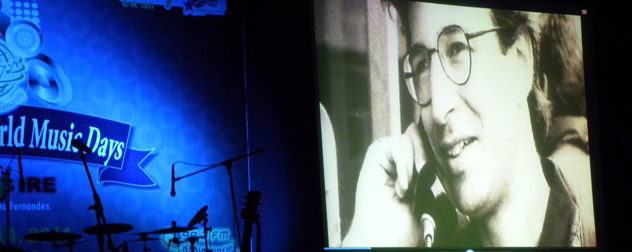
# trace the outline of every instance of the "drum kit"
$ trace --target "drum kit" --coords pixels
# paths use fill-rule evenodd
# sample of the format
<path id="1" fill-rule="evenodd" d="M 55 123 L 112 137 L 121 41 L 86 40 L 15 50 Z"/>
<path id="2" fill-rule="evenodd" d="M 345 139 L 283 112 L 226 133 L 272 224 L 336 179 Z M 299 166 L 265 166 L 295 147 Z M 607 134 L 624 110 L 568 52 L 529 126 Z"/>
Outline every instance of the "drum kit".
<path id="1" fill-rule="evenodd" d="M 107 250 L 113 252 L 129 252 L 126 240 L 120 246 L 115 246 L 112 239 L 112 235 L 120 234 L 128 232 L 134 229 L 132 225 L 121 223 L 107 223 L 103 210 L 103 206 L 99 195 L 96 190 L 84 155 L 92 152 L 82 143 L 73 139 L 72 146 L 80 150 L 80 155 L 93 193 L 94 205 L 89 206 L 88 210 L 94 210 L 96 214 L 97 225 L 90 226 L 83 229 L 83 233 L 97 236 L 100 252 L 106 251 L 105 240 L 107 237 Z M 207 215 L 208 206 L 203 206 L 191 220 L 187 226 L 177 226 L 175 221 L 171 221 L 171 227 L 144 232 L 132 233 L 140 237 L 129 242 L 143 242 L 143 252 L 148 252 L 147 242 L 161 240 L 150 235 L 167 235 L 172 234 L 174 238 L 168 239 L 167 249 L 172 245 L 178 246 L 178 252 L 180 249 L 180 244 L 189 243 L 190 245 L 189 251 L 196 251 L 195 247 L 195 243 L 201 239 L 205 240 L 206 251 L 210 251 L 207 232 L 211 232 L 212 228 L 207 226 L 208 220 Z M 48 242 L 52 243 L 54 249 L 59 249 L 65 247 L 71 252 L 73 251 L 74 246 L 85 241 L 83 235 L 74 233 L 53 231 L 34 233 L 23 236 L 25 240 L 40 242 Z M 219 164 L 197 172 L 175 179 L 172 173 L 172 190 L 171 196 L 175 196 L 175 191 L 173 188 L 173 182 L 178 180 L 221 165 L 226 166 L 230 173 L 230 166 L 232 162 L 250 155 L 262 152 L 262 149 L 251 153 L 225 161 Z M 10 175 L 11 167 L 2 172 L 2 180 L 3 188 L 5 193 L 0 198 L 9 201 L 9 192 L 14 189 Z M 178 233 L 186 232 L 197 229 L 196 224 L 202 224 L 204 231 L 204 236 L 192 237 L 190 236 L 183 240 L 178 239 Z M 25 250 L 21 248 L 6 246 L 0 243 L 0 252 L 20 252 Z M 10 226 L 9 221 L 9 209 L 7 209 L 6 214 L 7 223 L 6 224 L 8 231 Z M 20 167 L 20 175 L 22 175 L 21 157 L 18 151 L 18 160 Z M 232 176 L 231 179 L 231 191 L 235 191 L 232 188 Z M 6 241 L 10 241 L 7 233 Z M 233 206 L 234 204 L 234 194 L 233 196 Z"/>
<path id="2" fill-rule="evenodd" d="M 186 242 L 190 243 L 190 251 L 195 251 L 195 243 L 201 239 L 206 239 L 206 232 L 212 229 L 205 226 L 208 221 L 206 211 L 209 206 L 204 206 L 192 219 L 187 226 L 177 226 L 175 221 L 172 220 L 171 227 L 145 232 L 131 233 L 140 237 L 136 239 L 126 241 L 117 247 L 112 246 L 108 248 L 111 251 L 118 251 L 125 252 L 129 251 L 127 242 L 143 242 L 143 252 L 147 252 L 151 250 L 147 245 L 147 242 L 157 241 L 161 239 L 154 237 L 150 235 L 165 235 L 172 234 L 173 238 L 169 240 L 168 248 L 171 244 L 178 245 Z M 53 248 L 58 249 L 66 247 L 72 252 L 75 245 L 84 241 L 83 235 L 74 233 L 60 232 L 53 230 L 49 232 L 36 233 L 23 236 L 23 238 L 30 241 L 47 242 L 53 243 Z M 125 233 L 133 229 L 133 225 L 118 223 L 89 226 L 82 230 L 84 234 L 103 236 Z M 189 237 L 183 241 L 178 238 L 178 233 L 186 232 L 197 229 L 196 225 L 204 221 L 205 237 Z M 18 248 L 11 248 L 7 251 L 25 251 Z"/>

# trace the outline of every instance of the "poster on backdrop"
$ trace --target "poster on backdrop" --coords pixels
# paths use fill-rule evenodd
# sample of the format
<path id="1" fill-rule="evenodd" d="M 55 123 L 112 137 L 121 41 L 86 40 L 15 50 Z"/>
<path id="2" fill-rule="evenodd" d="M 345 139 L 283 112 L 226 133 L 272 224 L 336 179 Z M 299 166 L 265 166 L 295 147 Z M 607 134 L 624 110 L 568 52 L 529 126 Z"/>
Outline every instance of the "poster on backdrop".
<path id="1" fill-rule="evenodd" d="M 47 251 L 57 247 L 72 247 L 79 251 L 98 251 L 100 246 L 126 246 L 131 250 L 150 249 L 154 251 L 237 251 L 239 242 L 239 216 L 234 216 L 230 183 L 232 178 L 237 201 L 247 193 L 247 162 L 233 160 L 230 178 L 224 165 L 189 176 L 187 175 L 246 153 L 244 87 L 226 83 L 244 83 L 241 62 L 228 60 L 242 57 L 241 39 L 232 35 L 234 27 L 222 17 L 226 8 L 226 1 L 128 1 L 106 0 L 81 2 L 42 0 L 1 0 L 0 20 L 0 162 L 2 177 L 0 191 L 0 243 L 27 251 Z M 110 224 L 108 231 L 98 227 L 99 222 Z M 100 245 L 100 235 L 111 236 L 105 242 Z M 173 183 L 173 177 L 183 178 Z"/>

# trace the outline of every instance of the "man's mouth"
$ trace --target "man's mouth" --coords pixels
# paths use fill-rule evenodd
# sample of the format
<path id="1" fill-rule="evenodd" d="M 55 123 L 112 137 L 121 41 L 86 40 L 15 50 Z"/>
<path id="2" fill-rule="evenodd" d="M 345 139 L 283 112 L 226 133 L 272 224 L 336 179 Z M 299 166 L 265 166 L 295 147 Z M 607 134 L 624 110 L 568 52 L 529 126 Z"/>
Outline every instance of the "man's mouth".
<path id="1" fill-rule="evenodd" d="M 448 148 L 447 149 L 447 153 L 450 159 L 451 158 L 455 158 L 462 154 L 465 149 L 466 149 L 468 145 L 469 145 L 476 140 L 473 138 L 468 138 L 459 141 L 452 145 L 452 147 Z"/>

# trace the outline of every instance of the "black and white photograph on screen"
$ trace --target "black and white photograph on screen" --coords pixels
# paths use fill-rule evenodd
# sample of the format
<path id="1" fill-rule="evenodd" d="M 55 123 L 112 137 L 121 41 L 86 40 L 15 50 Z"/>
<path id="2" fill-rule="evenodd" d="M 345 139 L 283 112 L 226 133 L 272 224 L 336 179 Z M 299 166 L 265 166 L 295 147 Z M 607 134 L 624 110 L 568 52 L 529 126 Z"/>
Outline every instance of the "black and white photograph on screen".
<path id="1" fill-rule="evenodd" d="M 564 14 L 451 5 L 411 1 L 385 0 L 318 0 L 314 2 L 317 69 L 327 235 L 327 247 L 432 247 L 436 248 L 535 247 L 559 248 L 574 247 L 596 247 L 595 220 L 586 106 L 581 19 L 580 14 Z"/>

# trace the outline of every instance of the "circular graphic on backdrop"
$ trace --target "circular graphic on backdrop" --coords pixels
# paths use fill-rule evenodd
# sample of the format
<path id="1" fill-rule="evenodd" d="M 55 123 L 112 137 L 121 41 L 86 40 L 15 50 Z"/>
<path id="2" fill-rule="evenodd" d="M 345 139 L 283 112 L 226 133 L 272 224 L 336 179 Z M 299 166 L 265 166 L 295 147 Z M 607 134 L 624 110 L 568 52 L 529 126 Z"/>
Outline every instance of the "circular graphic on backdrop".
<path id="1" fill-rule="evenodd" d="M 27 80 L 27 69 L 21 57 L 13 54 L 11 49 L 8 47 L 4 41 L 0 40 L 0 55 L 4 56 L 0 58 L 0 114 L 13 110 L 16 107 L 23 103 L 27 100 L 27 95 L 24 87 Z"/>
<path id="2" fill-rule="evenodd" d="M 41 50 L 43 42 L 43 38 L 42 34 L 40 30 L 36 25 L 29 21 L 23 20 L 19 20 L 17 21 L 13 21 L 7 28 L 5 35 L 5 39 L 10 49 L 15 53 L 20 56 L 24 58 L 29 58 L 35 56 L 39 54 Z"/>
<path id="3" fill-rule="evenodd" d="M 62 69 L 47 56 L 41 54 L 27 61 L 29 78 L 28 85 L 30 89 L 36 96 L 49 103 L 54 104 L 66 104 L 72 97 L 72 90 L 69 79 L 64 73 Z"/>

